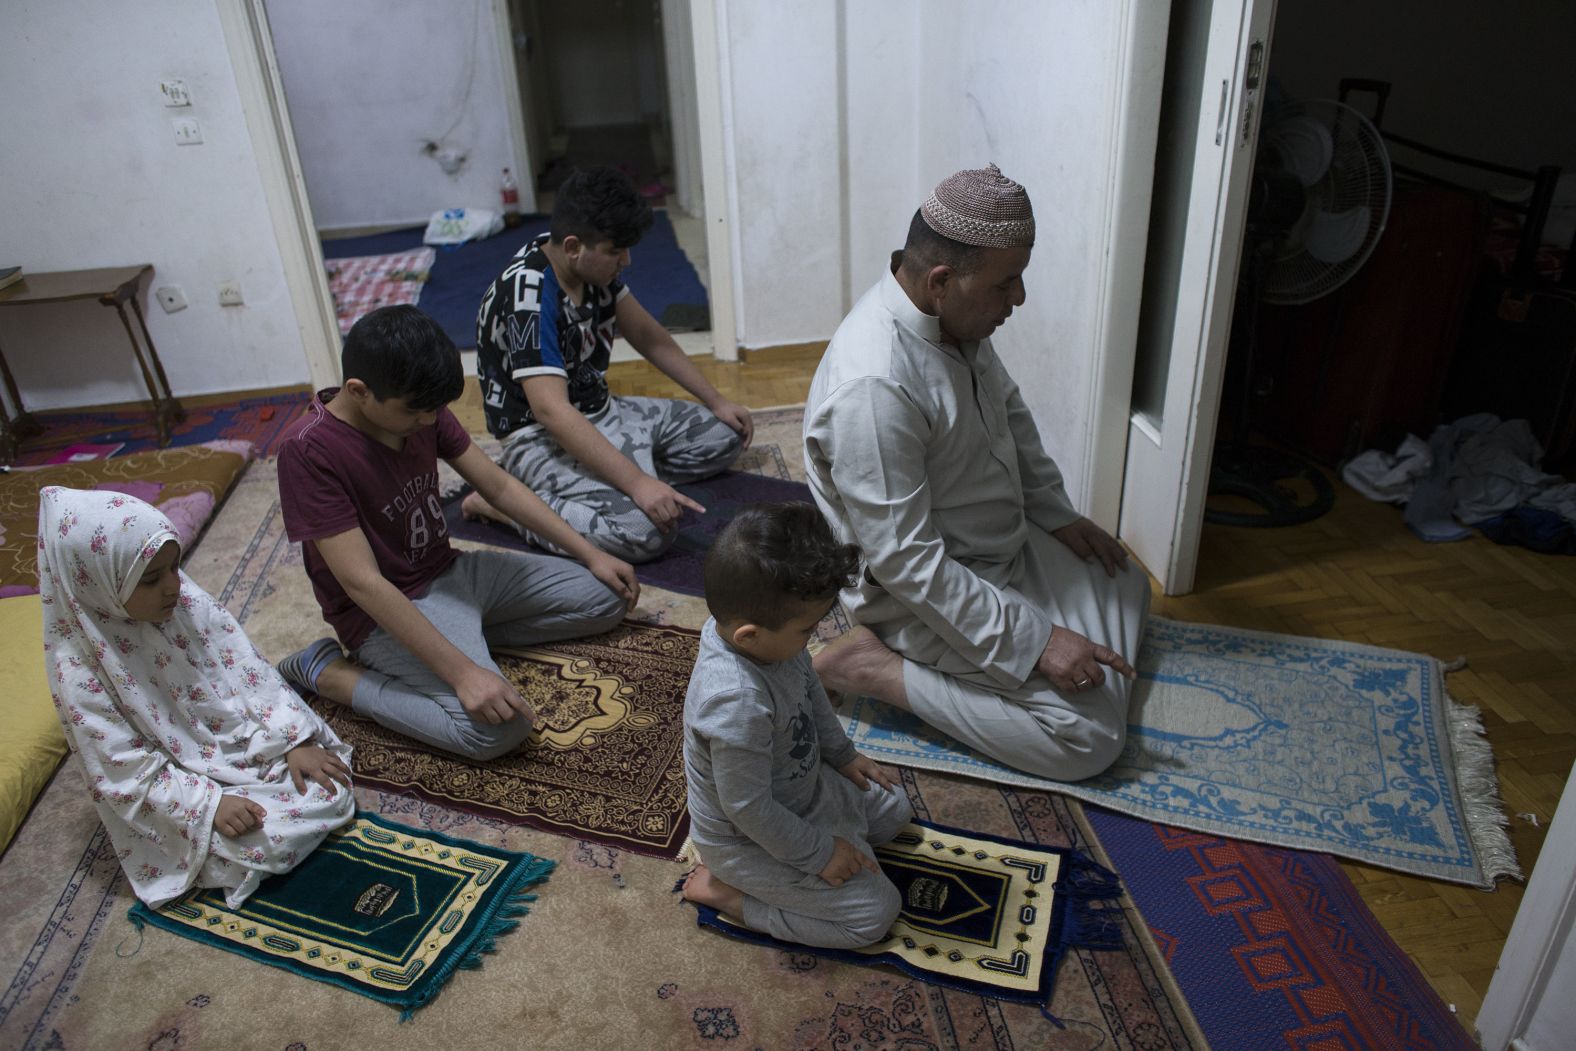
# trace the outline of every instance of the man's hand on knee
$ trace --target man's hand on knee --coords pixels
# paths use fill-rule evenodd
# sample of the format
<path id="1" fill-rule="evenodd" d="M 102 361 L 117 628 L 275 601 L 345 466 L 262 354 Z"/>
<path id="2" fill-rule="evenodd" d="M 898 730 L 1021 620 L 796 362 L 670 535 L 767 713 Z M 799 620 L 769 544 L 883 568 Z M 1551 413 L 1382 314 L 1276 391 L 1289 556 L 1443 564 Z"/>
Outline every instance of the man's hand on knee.
<path id="1" fill-rule="evenodd" d="M 1083 635 L 1062 626 L 1056 625 L 1035 667 L 1061 692 L 1075 693 L 1100 686 L 1106 681 L 1103 665 L 1130 679 L 1136 678 L 1136 672 L 1126 659 L 1110 648 L 1093 642 Z"/>
<path id="2" fill-rule="evenodd" d="M 474 664 L 471 669 L 453 685 L 460 704 L 471 717 L 478 722 L 496 725 L 522 716 L 528 724 L 534 724 L 534 712 L 512 684 L 495 672 Z"/>
<path id="3" fill-rule="evenodd" d="M 1126 569 L 1128 556 L 1121 544 L 1088 518 L 1080 518 L 1074 522 L 1054 531 L 1052 535 L 1068 546 L 1077 555 L 1084 560 L 1099 559 L 1108 575 L 1114 577 L 1119 569 Z"/>

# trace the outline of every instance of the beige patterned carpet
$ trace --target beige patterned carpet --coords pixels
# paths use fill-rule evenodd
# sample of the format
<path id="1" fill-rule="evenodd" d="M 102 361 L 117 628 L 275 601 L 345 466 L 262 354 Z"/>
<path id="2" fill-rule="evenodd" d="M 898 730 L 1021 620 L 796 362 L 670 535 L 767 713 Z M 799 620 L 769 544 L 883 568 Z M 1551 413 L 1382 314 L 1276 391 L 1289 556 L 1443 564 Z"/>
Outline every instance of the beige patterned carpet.
<path id="1" fill-rule="evenodd" d="M 132 900 L 72 761 L 66 762 L 0 864 L 0 956 L 11 964 L 0 1006 L 0 1049 L 289 1049 L 304 1051 L 381 1048 L 856 1048 L 913 1050 L 955 1048 L 1201 1048 L 1205 1045 L 1138 915 L 1129 909 L 1124 950 L 1070 953 L 1059 973 L 1050 1009 L 1066 1024 L 1058 1030 L 1033 1006 L 1006 1004 L 913 981 L 897 973 L 762 948 L 702 930 L 671 889 L 685 866 L 365 787 L 358 791 L 360 805 L 391 820 L 547 857 L 559 864 L 528 916 L 478 971 L 460 971 L 434 1003 L 401 1025 L 396 1011 L 367 999 L 152 929 L 136 932 L 125 916 Z M 298 553 L 282 537 L 271 461 L 251 465 L 186 566 L 190 574 L 234 611 L 264 654 L 282 655 L 323 632 Z M 1090 846 L 1092 838 L 1077 806 L 1063 797 L 925 773 L 904 772 L 904 782 L 920 817 L 934 822 L 1050 844 Z M 758 413 L 757 447 L 745 469 L 798 477 L 798 411 Z M 647 588 L 634 619 L 690 629 L 705 621 L 700 600 Z"/>

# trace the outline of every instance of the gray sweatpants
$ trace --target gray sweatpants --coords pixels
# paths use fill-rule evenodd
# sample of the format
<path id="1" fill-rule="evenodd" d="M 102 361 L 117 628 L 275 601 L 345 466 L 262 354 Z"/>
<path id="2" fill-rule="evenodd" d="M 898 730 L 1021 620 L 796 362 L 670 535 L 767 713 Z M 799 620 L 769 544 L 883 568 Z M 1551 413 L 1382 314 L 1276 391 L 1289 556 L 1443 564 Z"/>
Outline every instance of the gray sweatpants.
<path id="1" fill-rule="evenodd" d="M 465 552 L 413 603 L 441 634 L 479 666 L 497 672 L 488 647 L 520 647 L 602 633 L 618 625 L 626 609 L 622 600 L 578 562 L 546 555 L 494 550 Z M 464 709 L 452 688 L 388 632 L 379 627 L 355 652 L 355 660 L 366 669 L 353 690 L 352 710 L 390 729 L 465 758 L 487 760 L 508 752 L 522 744 L 532 727 L 519 716 L 495 726 L 474 720 Z"/>
<path id="2" fill-rule="evenodd" d="M 578 532 L 605 551 L 634 564 L 659 556 L 676 539 L 676 532 L 662 533 L 629 496 L 589 472 L 539 425 L 531 425 L 506 437 L 498 463 L 529 487 Z M 687 401 L 641 397 L 611 397 L 602 410 L 586 417 L 613 445 L 647 474 L 673 485 L 706 479 L 726 469 L 741 451 L 742 437 L 702 405 Z M 557 549 L 539 536 L 526 532 L 526 539 L 549 550 Z"/>
<path id="3" fill-rule="evenodd" d="M 747 927 L 786 941 L 815 946 L 846 949 L 864 947 L 885 937 L 903 905 L 897 887 L 883 874 L 863 870 L 837 887 L 783 863 L 752 842 L 725 846 L 699 845 L 702 861 L 724 882 L 744 892 L 741 919 Z M 836 826 L 829 829 L 874 859 L 873 847 L 889 841 L 913 819 L 913 809 L 901 787 L 888 791 L 874 784 L 864 792 L 827 767 L 823 772 L 823 787 L 836 787 L 846 806 L 824 808 L 839 811 Z"/>

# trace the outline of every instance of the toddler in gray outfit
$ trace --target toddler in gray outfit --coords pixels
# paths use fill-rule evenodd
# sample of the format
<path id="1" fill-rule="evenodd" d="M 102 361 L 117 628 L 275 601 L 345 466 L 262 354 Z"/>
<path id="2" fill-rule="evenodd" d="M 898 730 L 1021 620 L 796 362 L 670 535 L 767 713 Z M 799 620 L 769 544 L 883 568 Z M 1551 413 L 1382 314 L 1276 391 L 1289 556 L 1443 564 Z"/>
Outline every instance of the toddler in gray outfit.
<path id="1" fill-rule="evenodd" d="M 840 726 L 804 646 L 858 568 L 858 548 L 837 542 L 821 512 L 806 502 L 747 509 L 726 526 L 705 559 L 704 582 L 710 613 L 685 701 L 685 759 L 693 838 L 703 861 L 684 883 L 683 895 L 773 937 L 808 945 L 839 948 L 863 947 L 885 937 L 902 904 L 898 890 L 876 865 L 872 848 L 893 838 L 914 816 L 895 772 L 858 753 Z"/>

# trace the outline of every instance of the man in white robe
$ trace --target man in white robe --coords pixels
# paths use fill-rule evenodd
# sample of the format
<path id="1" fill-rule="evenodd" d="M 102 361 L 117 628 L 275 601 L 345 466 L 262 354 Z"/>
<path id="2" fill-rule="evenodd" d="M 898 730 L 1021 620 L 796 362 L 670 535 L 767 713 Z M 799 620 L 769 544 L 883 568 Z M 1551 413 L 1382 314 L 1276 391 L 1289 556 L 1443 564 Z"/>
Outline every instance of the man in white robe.
<path id="1" fill-rule="evenodd" d="M 806 410 L 805 455 L 813 495 L 842 537 L 860 545 L 867 565 L 862 579 L 842 597 L 859 628 L 818 655 L 815 667 L 829 690 L 868 695 L 905 709 L 982 753 L 1030 774 L 1068 781 L 1094 776 L 1114 762 L 1123 744 L 1135 657 L 1149 603 L 1149 582 L 1114 539 L 1074 509 L 1017 388 L 991 347 L 989 336 L 1026 299 L 1022 275 L 1030 259 L 1035 227 L 1027 193 L 992 165 L 945 179 L 915 215 L 904 251 L 894 254 L 891 271 L 855 305 L 834 336 L 813 380 Z"/>

